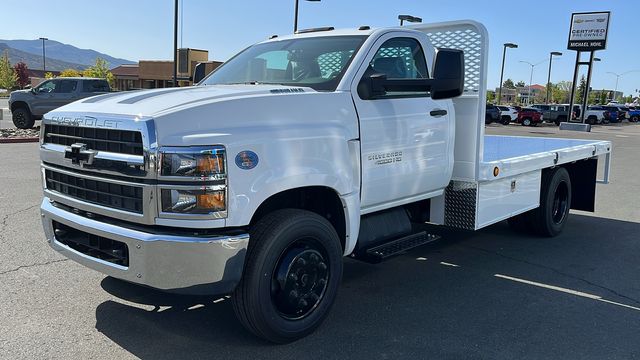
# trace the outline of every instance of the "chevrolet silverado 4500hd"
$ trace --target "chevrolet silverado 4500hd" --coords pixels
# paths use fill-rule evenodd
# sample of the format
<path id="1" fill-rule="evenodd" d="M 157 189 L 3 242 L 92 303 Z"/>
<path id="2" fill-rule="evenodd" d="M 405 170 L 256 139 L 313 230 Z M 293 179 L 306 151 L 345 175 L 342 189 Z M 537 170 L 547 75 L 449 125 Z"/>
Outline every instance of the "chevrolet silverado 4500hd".
<path id="1" fill-rule="evenodd" d="M 610 142 L 484 135 L 488 40 L 486 28 L 470 20 L 394 28 L 341 30 L 321 28 L 273 38 L 247 48 L 193 87 L 107 94 L 84 99 L 45 114 L 40 142 L 44 193 L 41 211 L 46 238 L 53 249 L 86 266 L 110 276 L 157 289 L 188 294 L 230 294 L 239 321 L 256 335 L 275 342 L 288 342 L 309 334 L 323 321 L 335 300 L 343 270 L 343 255 L 375 263 L 438 238 L 412 226 L 424 222 L 474 231 L 503 220 L 547 237 L 561 232 L 571 209 L 594 211 L 598 158 L 605 159 L 604 183 L 609 179 Z"/>

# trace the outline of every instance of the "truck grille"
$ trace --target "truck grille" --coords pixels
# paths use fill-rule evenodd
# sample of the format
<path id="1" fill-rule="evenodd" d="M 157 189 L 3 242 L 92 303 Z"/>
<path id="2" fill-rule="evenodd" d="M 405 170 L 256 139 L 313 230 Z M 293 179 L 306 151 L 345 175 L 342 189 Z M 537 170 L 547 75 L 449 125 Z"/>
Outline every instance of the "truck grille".
<path id="1" fill-rule="evenodd" d="M 44 135 L 44 142 L 49 143 L 69 146 L 75 143 L 81 143 L 86 144 L 88 149 L 133 155 L 143 155 L 143 145 L 141 133 L 137 131 L 95 128 L 48 124 L 45 124 Z"/>
<path id="2" fill-rule="evenodd" d="M 143 191 L 141 187 L 117 184 L 78 177 L 46 169 L 45 174 L 47 189 L 53 191 L 84 201 L 116 209 L 142 214 L 143 212 Z"/>
<path id="3" fill-rule="evenodd" d="M 57 222 L 53 221 L 53 225 L 56 241 L 57 241 L 77 251 L 88 256 L 99 259 L 118 265 L 129 267 L 129 257 L 128 246 L 122 242 L 91 234 L 78 230 Z"/>

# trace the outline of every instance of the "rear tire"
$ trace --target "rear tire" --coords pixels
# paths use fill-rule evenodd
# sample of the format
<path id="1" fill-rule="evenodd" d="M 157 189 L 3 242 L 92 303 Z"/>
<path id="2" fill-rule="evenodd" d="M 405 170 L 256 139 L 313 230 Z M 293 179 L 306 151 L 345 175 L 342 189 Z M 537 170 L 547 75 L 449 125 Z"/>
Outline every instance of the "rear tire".
<path id="1" fill-rule="evenodd" d="M 529 219 L 532 230 L 539 235 L 547 237 L 553 237 L 561 233 L 568 217 L 571 204 L 571 180 L 569 174 L 565 168 L 560 167 L 543 171 L 541 185 L 540 206 L 530 212 Z"/>
<path id="2" fill-rule="evenodd" d="M 591 125 L 595 125 L 597 122 L 597 117 L 595 116 L 589 116 L 586 120 L 587 123 Z"/>
<path id="3" fill-rule="evenodd" d="M 28 109 L 24 108 L 16 108 L 12 113 L 12 117 L 13 123 L 17 128 L 22 129 L 29 129 L 33 127 L 35 123 L 35 121 L 32 115 Z"/>
<path id="4" fill-rule="evenodd" d="M 640 116 L 636 115 L 635 115 L 630 118 L 630 122 L 635 122 L 633 123 L 640 121 Z"/>
<path id="5" fill-rule="evenodd" d="M 523 127 L 524 126 L 532 126 L 532 119 L 530 118 L 524 118 L 521 123 Z"/>
<path id="6" fill-rule="evenodd" d="M 508 116 L 503 116 L 501 120 L 501 124 L 504 125 L 509 125 L 511 121 L 511 118 Z"/>
<path id="7" fill-rule="evenodd" d="M 256 223 L 250 230 L 250 241 L 243 276 L 232 297 L 233 308 L 239 321 L 249 330 L 257 336 L 275 343 L 287 343 L 303 337 L 311 333 L 320 325 L 327 315 L 334 302 L 342 275 L 342 248 L 339 237 L 331 224 L 322 216 L 305 210 L 291 209 L 284 209 L 270 213 Z"/>

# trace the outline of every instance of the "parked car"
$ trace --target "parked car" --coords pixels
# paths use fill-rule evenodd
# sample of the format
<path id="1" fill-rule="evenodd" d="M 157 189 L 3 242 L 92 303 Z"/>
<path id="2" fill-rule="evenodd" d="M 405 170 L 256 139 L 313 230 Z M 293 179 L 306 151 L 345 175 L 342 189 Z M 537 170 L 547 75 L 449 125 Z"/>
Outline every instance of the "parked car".
<path id="1" fill-rule="evenodd" d="M 639 122 L 640 120 L 640 108 L 632 107 L 630 107 L 629 110 L 628 115 L 629 113 L 629 121 L 632 122 Z"/>
<path id="2" fill-rule="evenodd" d="M 518 114 L 518 110 L 512 107 L 504 106 L 497 106 L 500 111 L 501 115 L 501 122 L 503 125 L 507 125 L 511 122 L 515 122 L 517 120 Z"/>
<path id="3" fill-rule="evenodd" d="M 536 108 L 530 107 L 532 108 L 523 108 L 518 114 L 517 122 L 524 126 L 535 126 L 541 123 L 545 120 L 544 119 L 542 111 Z"/>
<path id="4" fill-rule="evenodd" d="M 612 123 L 616 123 L 620 121 L 619 116 L 619 111 L 618 107 L 614 106 L 604 105 L 597 105 L 599 106 L 594 106 L 590 107 L 590 109 L 597 110 L 604 110 L 608 112 L 609 114 L 608 120 Z"/>
<path id="5" fill-rule="evenodd" d="M 501 113 L 499 109 L 495 105 L 491 104 L 486 104 L 485 124 L 490 124 L 493 122 L 499 122 L 501 117 Z"/>
<path id="6" fill-rule="evenodd" d="M 105 79 L 77 77 L 79 78 L 56 78 L 44 81 L 36 87 L 28 90 L 20 90 L 12 92 L 10 95 L 8 104 L 12 115 L 14 125 L 19 128 L 24 129 L 33 127 L 35 120 L 41 119 L 44 114 L 52 110 L 80 99 L 109 92 L 110 88 L 108 83 Z"/>

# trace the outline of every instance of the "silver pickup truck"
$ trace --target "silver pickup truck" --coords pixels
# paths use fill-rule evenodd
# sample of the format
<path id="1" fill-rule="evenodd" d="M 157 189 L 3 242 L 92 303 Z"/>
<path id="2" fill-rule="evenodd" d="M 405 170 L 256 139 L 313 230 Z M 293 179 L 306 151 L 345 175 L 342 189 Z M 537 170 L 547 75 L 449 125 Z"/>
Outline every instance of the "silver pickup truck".
<path id="1" fill-rule="evenodd" d="M 34 88 L 26 90 L 21 90 L 12 92 L 9 99 L 9 107 L 12 113 L 12 117 L 14 125 L 19 128 L 24 129 L 33 127 L 35 120 L 41 119 L 44 114 L 50 111 L 80 99 L 109 92 L 110 88 L 108 83 L 105 79 L 77 77 L 79 78 L 56 78 L 44 81 Z"/>

